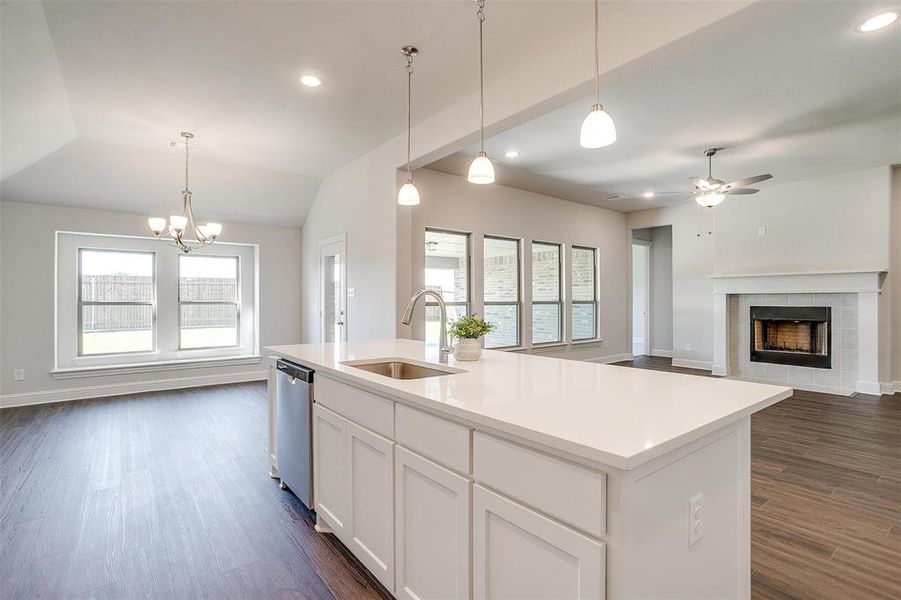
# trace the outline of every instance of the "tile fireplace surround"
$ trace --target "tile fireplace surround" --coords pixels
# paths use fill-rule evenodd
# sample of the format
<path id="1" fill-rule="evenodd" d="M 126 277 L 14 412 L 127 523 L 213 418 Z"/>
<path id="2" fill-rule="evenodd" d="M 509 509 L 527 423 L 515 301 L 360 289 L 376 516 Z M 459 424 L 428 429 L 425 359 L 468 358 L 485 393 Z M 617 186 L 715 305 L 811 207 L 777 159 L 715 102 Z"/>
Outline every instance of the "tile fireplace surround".
<path id="1" fill-rule="evenodd" d="M 714 291 L 714 321 L 713 374 L 747 380 L 790 385 L 799 389 L 845 394 L 856 392 L 879 394 L 879 294 L 886 272 L 870 271 L 712 276 Z M 813 368 L 755 362 L 750 361 L 750 306 L 831 306 L 832 324 L 832 368 Z"/>

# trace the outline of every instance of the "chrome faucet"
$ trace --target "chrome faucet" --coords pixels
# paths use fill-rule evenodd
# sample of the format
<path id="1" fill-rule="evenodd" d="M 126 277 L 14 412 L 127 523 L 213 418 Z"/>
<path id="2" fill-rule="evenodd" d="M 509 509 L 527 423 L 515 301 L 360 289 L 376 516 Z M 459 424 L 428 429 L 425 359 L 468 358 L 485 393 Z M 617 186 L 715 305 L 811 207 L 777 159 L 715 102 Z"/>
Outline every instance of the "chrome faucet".
<path id="1" fill-rule="evenodd" d="M 402 324 L 409 326 L 412 320 L 413 312 L 418 301 L 425 296 L 431 296 L 436 298 L 440 311 L 439 361 L 447 364 L 448 353 L 452 351 L 448 342 L 446 325 L 447 315 L 446 305 L 440 293 L 430 289 L 421 289 L 413 295 L 407 305 L 401 321 Z"/>

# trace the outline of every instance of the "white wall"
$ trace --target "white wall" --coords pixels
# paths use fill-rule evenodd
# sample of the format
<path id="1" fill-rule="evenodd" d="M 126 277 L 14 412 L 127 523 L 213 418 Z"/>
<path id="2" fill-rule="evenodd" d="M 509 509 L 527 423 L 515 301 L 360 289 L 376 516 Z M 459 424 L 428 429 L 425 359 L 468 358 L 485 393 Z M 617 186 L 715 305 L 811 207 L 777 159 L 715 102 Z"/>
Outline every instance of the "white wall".
<path id="1" fill-rule="evenodd" d="M 650 340 L 645 339 L 646 335 L 646 321 L 649 317 L 649 279 L 650 259 L 649 245 L 633 243 L 632 248 L 632 299 L 632 342 L 631 349 L 633 354 L 637 356 L 650 354 Z M 635 239 L 644 239 L 636 236 Z"/>
<path id="2" fill-rule="evenodd" d="M 0 231 L 0 278 L 3 282 L 0 322 L 0 404 L 12 404 L 61 398 L 101 396 L 119 392 L 189 386 L 194 384 L 265 378 L 266 364 L 250 364 L 59 380 L 50 376 L 53 356 L 53 305 L 54 231 L 61 230 L 130 235 L 147 235 L 146 216 L 141 215 L 3 201 L 0 205 L 2 224 Z M 222 240 L 259 244 L 260 284 L 260 346 L 300 342 L 301 233 L 299 229 L 225 223 Z M 14 368 L 26 369 L 26 381 L 13 381 Z"/>
<path id="3" fill-rule="evenodd" d="M 650 229 L 651 239 L 650 273 L 651 277 L 650 295 L 651 335 L 651 353 L 664 355 L 673 351 L 673 252 L 672 227 L 656 227 Z"/>
<path id="4" fill-rule="evenodd" d="M 901 166 L 895 166 L 892 171 L 891 230 L 889 276 L 886 286 L 890 293 L 888 300 L 890 308 L 889 315 L 891 330 L 891 370 L 895 391 L 901 393 Z"/>
<path id="5" fill-rule="evenodd" d="M 395 337 L 396 305 L 395 301 L 397 232 L 396 195 L 396 170 L 391 151 L 374 151 L 338 170 L 323 181 L 316 199 L 303 226 L 303 326 L 305 342 L 320 341 L 319 304 L 319 245 L 323 239 L 342 233 L 346 233 L 347 255 L 346 286 L 356 288 L 356 297 L 347 299 L 346 324 L 348 341 Z"/>
<path id="6" fill-rule="evenodd" d="M 761 185 L 761 192 L 754 196 L 729 198 L 714 210 L 698 210 L 693 203 L 629 214 L 628 225 L 631 229 L 672 225 L 673 249 L 673 269 L 674 357 L 677 362 L 708 368 L 712 360 L 712 286 L 708 276 L 715 274 L 779 273 L 789 272 L 884 269 L 889 267 L 889 245 L 890 167 L 882 167 L 820 179 L 779 185 L 776 180 Z M 758 236 L 759 226 L 766 227 L 766 235 Z"/>
<path id="7" fill-rule="evenodd" d="M 479 241 L 484 234 L 523 238 L 523 253 L 528 253 L 531 240 L 558 242 L 599 248 L 600 274 L 600 337 L 604 340 L 602 344 L 577 344 L 552 350 L 542 348 L 541 353 L 570 358 L 597 359 L 614 356 L 619 358 L 630 350 L 627 340 L 628 239 L 625 214 L 499 185 L 479 186 L 468 183 L 464 178 L 427 169 L 420 169 L 416 174 L 416 182 L 422 197 L 422 204 L 412 209 L 405 209 L 410 215 L 411 230 L 409 251 L 404 258 L 409 267 L 412 287 L 418 289 L 424 285 L 424 232 L 426 227 L 445 228 L 473 233 L 472 256 L 473 301 L 477 310 L 480 303 L 482 251 Z M 527 301 L 530 297 L 528 272 L 523 280 L 523 299 Z M 422 328 L 400 332 L 406 336 L 422 338 Z M 408 297 L 398 297 L 396 312 L 400 312 L 406 304 Z M 417 316 L 417 323 L 423 320 L 421 311 Z M 524 325 L 524 339 L 529 337 Z M 566 271 L 565 282 L 570 277 Z M 398 269 L 405 272 L 407 266 Z"/>

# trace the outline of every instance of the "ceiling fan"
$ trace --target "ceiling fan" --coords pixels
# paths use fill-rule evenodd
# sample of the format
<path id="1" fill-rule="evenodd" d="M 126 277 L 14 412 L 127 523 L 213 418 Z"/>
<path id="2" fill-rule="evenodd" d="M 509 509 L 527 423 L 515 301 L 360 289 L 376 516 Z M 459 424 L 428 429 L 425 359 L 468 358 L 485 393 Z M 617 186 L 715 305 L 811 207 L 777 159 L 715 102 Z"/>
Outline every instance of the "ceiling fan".
<path id="1" fill-rule="evenodd" d="M 715 148 L 705 149 L 705 155 L 708 159 L 708 177 L 689 177 L 692 187 L 691 193 L 697 203 L 701 206 L 711 208 L 718 205 L 724 200 L 726 195 L 746 195 L 758 193 L 758 189 L 743 187 L 773 178 L 771 174 L 765 174 L 744 178 L 728 183 L 712 176 L 712 158 L 721 149 Z"/>
<path id="2" fill-rule="evenodd" d="M 726 195 L 746 195 L 758 193 L 759 189 L 743 187 L 773 178 L 772 174 L 764 174 L 741 179 L 728 183 L 712 176 L 712 158 L 721 148 L 708 148 L 704 154 L 708 161 L 708 177 L 689 177 L 692 187 L 689 193 L 694 199 L 698 205 L 709 208 L 716 206 L 724 200 Z M 687 192 L 648 192 L 641 197 L 648 198 L 669 195 L 685 195 Z M 628 199 L 631 197 L 617 194 L 602 198 L 602 201 Z"/>

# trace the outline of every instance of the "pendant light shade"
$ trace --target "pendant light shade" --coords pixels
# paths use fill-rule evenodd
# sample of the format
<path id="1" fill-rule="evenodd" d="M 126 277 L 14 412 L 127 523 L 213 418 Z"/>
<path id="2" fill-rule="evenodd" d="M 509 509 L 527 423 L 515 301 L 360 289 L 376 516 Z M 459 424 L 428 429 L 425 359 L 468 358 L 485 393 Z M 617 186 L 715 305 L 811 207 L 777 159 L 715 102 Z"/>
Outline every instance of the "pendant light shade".
<path id="1" fill-rule="evenodd" d="M 418 54 L 418 49 L 410 44 L 409 46 L 402 47 L 401 52 L 406 58 L 406 69 L 408 81 L 407 108 L 407 176 L 405 182 L 398 191 L 397 201 L 398 205 L 409 206 L 420 205 L 420 195 L 418 190 L 413 182 L 411 164 L 411 140 L 412 88 L 413 61 Z"/>
<path id="2" fill-rule="evenodd" d="M 468 173 L 468 182 L 476 184 L 490 184 L 495 182 L 494 166 L 484 150 L 484 71 L 483 48 L 483 26 L 485 18 L 484 8 L 486 0 L 478 0 L 478 7 L 477 16 L 479 23 L 479 63 L 480 85 L 480 151 L 476 158 L 471 162 Z"/>
<path id="3" fill-rule="evenodd" d="M 420 205 L 420 195 L 418 189 L 409 178 L 401 187 L 398 192 L 398 196 L 397 201 L 399 205 L 408 206 Z"/>
<path id="4" fill-rule="evenodd" d="M 477 157 L 471 162 L 468 173 L 468 182 L 476 184 L 490 184 L 495 182 L 495 173 L 493 164 L 484 151 L 481 151 Z"/>
<path id="5" fill-rule="evenodd" d="M 710 193 L 699 196 L 697 196 L 695 200 L 701 207 L 712 208 L 720 204 L 725 199 L 725 195 L 721 193 Z"/>
<path id="6" fill-rule="evenodd" d="M 600 148 L 610 145 L 616 141 L 616 129 L 612 118 L 604 109 L 600 102 L 600 65 L 599 61 L 600 43 L 599 18 L 599 6 L 600 0 L 595 0 L 594 24 L 595 28 L 595 50 L 594 54 L 595 62 L 595 78 L 596 98 L 591 110 L 582 123 L 580 135 L 580 144 L 583 148 L 594 149 Z"/>
<path id="7" fill-rule="evenodd" d="M 580 145 L 585 148 L 593 149 L 600 148 L 610 145 L 616 141 L 616 129 L 613 120 L 600 104 L 595 104 L 590 112 L 583 121 L 580 134 Z"/>

